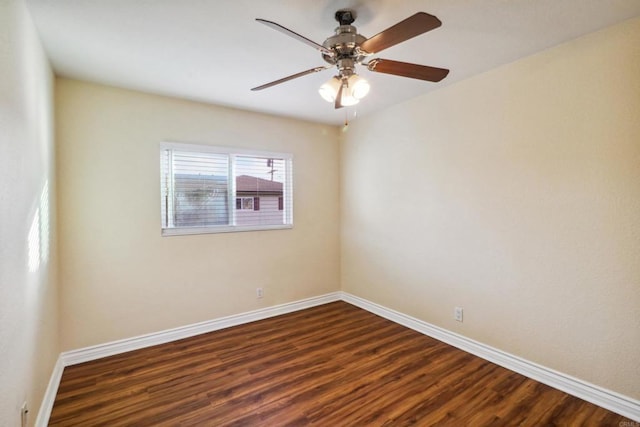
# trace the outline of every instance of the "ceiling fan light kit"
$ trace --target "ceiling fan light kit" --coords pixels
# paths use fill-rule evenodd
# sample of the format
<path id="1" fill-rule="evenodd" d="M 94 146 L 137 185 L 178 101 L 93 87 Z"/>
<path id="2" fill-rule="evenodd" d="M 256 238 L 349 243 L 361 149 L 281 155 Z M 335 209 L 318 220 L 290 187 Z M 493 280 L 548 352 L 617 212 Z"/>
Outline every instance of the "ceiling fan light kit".
<path id="1" fill-rule="evenodd" d="M 346 79 L 346 84 L 343 88 L 339 102 L 343 106 L 351 106 L 356 104 L 369 93 L 370 87 L 368 81 L 356 74 L 353 74 Z M 335 103 L 340 88 L 343 84 L 343 80 L 340 76 L 335 76 L 321 86 L 318 90 L 322 98 L 328 102 Z"/>
<path id="2" fill-rule="evenodd" d="M 356 17 L 353 10 L 338 10 L 334 16 L 340 25 L 335 29 L 335 35 L 329 37 L 321 45 L 274 22 L 258 18 L 257 21 L 313 47 L 321 52 L 322 58 L 330 65 L 312 68 L 254 88 L 253 91 L 261 90 L 306 75 L 336 67 L 339 73 L 319 88 L 320 96 L 328 102 L 333 102 L 336 109 L 356 104 L 369 93 L 370 84 L 356 73 L 356 65 L 364 65 L 370 71 L 434 82 L 438 82 L 447 76 L 449 70 L 440 68 L 376 58 L 368 58 L 382 50 L 439 27 L 442 23 L 436 17 L 423 12 L 419 12 L 368 39 L 357 33 L 356 27 L 352 25 Z"/>

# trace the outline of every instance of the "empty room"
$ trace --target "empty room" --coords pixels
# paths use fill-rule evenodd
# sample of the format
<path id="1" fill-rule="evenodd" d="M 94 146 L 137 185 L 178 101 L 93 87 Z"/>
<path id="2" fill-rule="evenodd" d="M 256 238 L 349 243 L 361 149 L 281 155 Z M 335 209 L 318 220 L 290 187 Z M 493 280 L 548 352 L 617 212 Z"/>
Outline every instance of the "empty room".
<path id="1" fill-rule="evenodd" d="M 640 427 L 640 3 L 636 0 L 499 1 L 495 0 L 378 0 L 262 1 L 0 0 L 0 426 L 611 426 Z"/>

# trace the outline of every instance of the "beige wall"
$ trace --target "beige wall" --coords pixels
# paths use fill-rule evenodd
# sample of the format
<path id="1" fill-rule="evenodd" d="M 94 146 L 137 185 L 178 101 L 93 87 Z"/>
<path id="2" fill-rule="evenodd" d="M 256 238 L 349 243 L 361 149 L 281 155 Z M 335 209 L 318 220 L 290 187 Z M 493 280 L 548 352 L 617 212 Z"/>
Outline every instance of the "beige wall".
<path id="1" fill-rule="evenodd" d="M 640 20 L 636 19 L 582 38 L 415 99 L 353 123 L 343 140 L 341 181 L 342 285 L 344 290 L 556 370 L 635 398 L 640 399 L 640 42 Z M 464 307 L 464 324 L 453 321 L 453 306 Z"/>
<path id="2" fill-rule="evenodd" d="M 58 354 L 57 303 L 55 256 L 55 192 L 53 146 L 53 77 L 30 17 L 22 1 L 0 1 L 0 342 L 0 426 L 20 426 L 20 407 L 25 400 L 30 410 L 29 424 L 33 423 Z"/>
<path id="3" fill-rule="evenodd" d="M 339 174 L 337 129 L 331 127 L 156 96 L 58 78 L 56 86 L 56 115 L 58 155 L 62 350 L 69 350 L 175 327 L 323 294 L 339 290 L 338 193 Z M 294 153 L 294 229 L 285 230 L 165 237 L 160 236 L 159 143 L 164 140 L 241 147 Z M 264 298 L 257 301 L 255 288 L 264 287 Z"/>

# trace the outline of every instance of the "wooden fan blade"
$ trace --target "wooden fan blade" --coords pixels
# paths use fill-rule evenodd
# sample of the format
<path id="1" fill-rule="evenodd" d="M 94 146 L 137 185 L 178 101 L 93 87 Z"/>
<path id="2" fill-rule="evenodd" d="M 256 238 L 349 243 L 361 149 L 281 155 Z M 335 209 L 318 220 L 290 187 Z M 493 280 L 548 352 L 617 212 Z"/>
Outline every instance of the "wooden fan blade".
<path id="1" fill-rule="evenodd" d="M 334 107 L 335 109 L 339 109 L 343 107 L 342 102 L 341 104 L 342 99 L 342 95 L 344 86 L 345 86 L 346 82 L 343 80 L 340 85 L 337 95 L 336 95 Z"/>
<path id="2" fill-rule="evenodd" d="M 441 26 L 441 21 L 435 16 L 422 12 L 418 12 L 412 16 L 379 33 L 363 42 L 359 47 L 370 54 L 378 53 L 383 50 Z"/>
<path id="3" fill-rule="evenodd" d="M 305 37 L 274 22 L 258 18 L 256 18 L 256 22 L 257 21 L 269 27 L 287 35 L 300 41 L 318 50 L 327 55 L 332 57 L 335 55 L 333 51 Z"/>
<path id="4" fill-rule="evenodd" d="M 317 72 L 318 72 L 334 67 L 330 64 L 329 66 L 317 67 L 304 71 L 285 77 L 280 79 L 251 89 L 253 91 L 257 91 L 265 89 L 294 79 L 300 77 Z"/>
<path id="5" fill-rule="evenodd" d="M 368 69 L 371 71 L 423 80 L 434 82 L 438 82 L 445 78 L 448 74 L 450 70 L 441 68 L 389 60 L 381 59 L 372 59 L 367 65 Z"/>

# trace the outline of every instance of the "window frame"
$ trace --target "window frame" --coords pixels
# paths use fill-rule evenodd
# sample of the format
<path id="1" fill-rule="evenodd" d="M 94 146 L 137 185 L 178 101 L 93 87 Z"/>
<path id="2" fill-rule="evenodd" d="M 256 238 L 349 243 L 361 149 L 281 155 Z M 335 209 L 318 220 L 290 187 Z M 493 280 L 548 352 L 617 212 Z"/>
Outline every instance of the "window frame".
<path id="1" fill-rule="evenodd" d="M 159 174 L 160 178 L 161 198 L 168 198 L 160 201 L 161 210 L 160 214 L 161 236 L 169 236 L 226 233 L 233 232 L 260 231 L 270 230 L 293 229 L 293 154 L 289 153 L 268 151 L 234 147 L 164 141 L 159 144 L 160 164 Z M 167 178 L 163 173 L 163 154 L 165 150 L 172 150 L 188 152 L 220 154 L 227 155 L 229 160 L 228 173 L 229 178 L 228 187 L 228 205 L 230 224 L 226 225 L 215 225 L 200 227 L 166 227 L 162 220 L 163 215 L 173 215 L 173 206 L 167 201 L 173 199 L 174 188 L 172 184 L 167 195 L 164 190 Z M 235 199 L 245 197 L 236 195 L 235 158 L 240 156 L 281 159 L 285 160 L 285 177 L 283 185 L 283 193 L 284 207 L 283 211 L 284 219 L 284 224 L 256 225 L 236 225 L 236 210 Z M 174 177 L 172 173 L 170 178 L 173 183 Z"/>
<path id="2" fill-rule="evenodd" d="M 241 210 L 241 211 L 245 210 L 252 211 L 257 211 L 260 209 L 256 209 L 256 199 L 259 197 L 247 196 L 240 196 L 236 195 L 236 211 Z M 250 202 L 251 207 L 249 208 L 245 208 L 245 199 L 250 200 L 251 204 Z M 238 208 L 238 199 L 240 202 L 240 208 Z"/>

